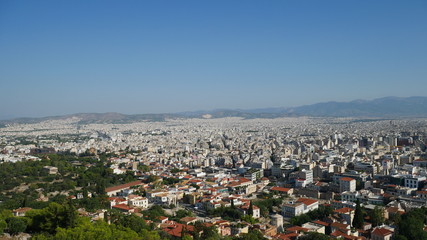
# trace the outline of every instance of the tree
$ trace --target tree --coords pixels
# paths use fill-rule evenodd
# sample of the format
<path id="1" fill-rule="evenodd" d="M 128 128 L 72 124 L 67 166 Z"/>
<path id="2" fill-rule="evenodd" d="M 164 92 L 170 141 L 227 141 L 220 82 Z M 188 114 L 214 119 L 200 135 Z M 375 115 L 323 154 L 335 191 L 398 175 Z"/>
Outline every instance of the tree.
<path id="1" fill-rule="evenodd" d="M 302 240 L 327 240 L 331 239 L 330 237 L 324 234 L 319 233 L 315 232 L 309 232 L 307 233 L 306 233 L 302 236 L 297 239 Z"/>
<path id="2" fill-rule="evenodd" d="M 358 199 L 356 202 L 356 208 L 354 218 L 352 223 L 353 227 L 354 227 L 358 229 L 362 228 L 364 224 L 363 211 L 360 205 L 360 201 Z"/>
<path id="3" fill-rule="evenodd" d="M 179 210 L 175 212 L 175 216 L 171 219 L 174 220 L 179 221 L 180 219 L 185 217 L 189 217 L 193 216 L 193 213 L 190 211 L 182 209 Z"/>
<path id="4" fill-rule="evenodd" d="M 12 211 L 6 210 L 4 210 L 0 212 L 0 235 L 2 235 L 3 234 L 5 229 L 7 228 L 7 224 L 6 220 L 7 218 L 11 218 L 13 216 L 11 212 Z"/>
<path id="5" fill-rule="evenodd" d="M 79 223 L 76 227 L 72 228 L 58 228 L 57 232 L 52 239 L 76 239 L 87 240 L 116 239 L 141 239 L 138 234 L 134 231 L 128 228 L 120 227 L 114 224 L 109 225 L 103 221 L 98 221 L 92 224 L 89 219 L 85 218 L 81 218 Z M 160 240 L 159 236 L 158 238 L 141 238 L 143 239 Z"/>
<path id="6" fill-rule="evenodd" d="M 258 221 L 250 215 L 245 215 L 241 217 L 241 220 L 251 224 L 254 224 Z"/>
<path id="7" fill-rule="evenodd" d="M 143 214 L 145 218 L 150 220 L 155 221 L 161 216 L 166 216 L 166 214 L 162 207 L 158 205 L 153 205 L 150 209 L 143 211 Z"/>
<path id="8" fill-rule="evenodd" d="M 401 235 L 396 235 L 394 238 L 394 240 L 408 240 L 405 236 Z"/>
<path id="9" fill-rule="evenodd" d="M 252 217 L 253 213 L 253 205 L 251 200 L 250 203 L 248 211 L 248 215 L 251 215 Z"/>
<path id="10" fill-rule="evenodd" d="M 150 167 L 146 165 L 139 165 L 138 168 L 140 171 L 146 173 L 144 172 L 149 172 L 150 171 Z"/>
<path id="11" fill-rule="evenodd" d="M 1 235 L 3 234 L 5 229 L 7 228 L 7 224 L 6 220 L 2 219 L 0 219 L 0 235 Z"/>
<path id="12" fill-rule="evenodd" d="M 423 231 L 424 225 L 425 217 L 427 214 L 427 208 L 423 207 L 415 209 L 414 209 L 402 215 L 402 218 L 398 225 L 398 233 L 408 239 L 427 239 L 427 232 Z"/>
<path id="13" fill-rule="evenodd" d="M 77 218 L 77 214 L 74 207 L 68 203 L 64 206 L 54 203 L 50 203 L 47 208 L 39 210 L 31 210 L 26 213 L 26 217 L 30 220 L 29 228 L 31 232 L 35 233 L 40 232 L 46 232 L 51 234 L 55 233 L 58 227 L 67 228 L 74 227 L 76 223 Z"/>
<path id="14" fill-rule="evenodd" d="M 303 224 L 312 220 L 307 214 L 300 214 L 302 215 L 292 217 L 290 222 L 292 225 L 296 225 L 301 226 Z"/>
<path id="15" fill-rule="evenodd" d="M 193 238 L 189 235 L 186 235 L 182 236 L 181 240 L 193 240 Z"/>
<path id="16" fill-rule="evenodd" d="M 13 217 L 6 219 L 8 232 L 9 234 L 15 235 L 26 230 L 27 226 L 27 223 L 21 218 L 16 217 Z"/>
<path id="17" fill-rule="evenodd" d="M 201 235 L 201 239 L 211 240 L 215 240 L 220 239 L 220 236 L 215 226 L 211 226 L 209 227 L 204 227 Z"/>
<path id="18" fill-rule="evenodd" d="M 374 210 L 371 211 L 369 215 L 371 220 L 371 222 L 373 226 L 377 226 L 381 225 L 384 221 L 384 212 L 383 208 L 379 207 L 380 206 L 375 206 Z"/>
<path id="19" fill-rule="evenodd" d="M 253 230 L 255 231 L 249 231 L 249 233 L 243 234 L 239 237 L 235 239 L 239 240 L 264 240 L 268 239 L 264 237 L 262 233 L 257 230 Z"/>
<path id="20" fill-rule="evenodd" d="M 120 213 L 118 218 L 114 221 L 112 221 L 114 224 L 128 228 L 138 233 L 141 233 L 143 229 L 148 230 L 149 228 L 150 227 L 146 224 L 145 220 L 135 215 L 124 215 Z"/>

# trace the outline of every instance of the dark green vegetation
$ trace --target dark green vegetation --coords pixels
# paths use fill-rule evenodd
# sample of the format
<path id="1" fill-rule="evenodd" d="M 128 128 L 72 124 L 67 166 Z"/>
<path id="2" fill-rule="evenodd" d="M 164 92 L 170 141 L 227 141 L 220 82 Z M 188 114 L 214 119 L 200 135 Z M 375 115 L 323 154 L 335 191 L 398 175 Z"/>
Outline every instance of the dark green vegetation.
<path id="1" fill-rule="evenodd" d="M 222 217 L 222 219 L 231 221 L 240 220 L 243 215 L 243 213 L 236 208 L 234 207 L 222 207 L 224 206 L 214 209 L 208 209 L 207 213 L 208 213 L 209 216 L 216 217 Z"/>
<path id="2" fill-rule="evenodd" d="M 362 207 L 360 206 L 360 202 L 361 201 L 357 200 L 356 204 L 355 215 L 352 224 L 352 226 L 358 229 L 360 229 L 362 228 L 364 224 L 363 211 Z"/>
<path id="3" fill-rule="evenodd" d="M 10 211 L 3 211 L 0 215 L 0 232 L 4 231 L 13 235 L 22 232 L 32 233 L 33 239 L 137 239 L 160 240 L 159 234 L 148 226 L 142 218 L 134 216 L 115 215 L 112 213 L 110 217 L 112 224 L 108 224 L 102 220 L 91 222 L 89 218 L 85 217 L 79 217 L 74 205 L 70 202 L 63 204 L 51 203 L 45 208 L 37 210 L 30 210 L 25 217 L 12 217 Z"/>
<path id="4" fill-rule="evenodd" d="M 293 217 L 291 219 L 290 223 L 293 225 L 298 225 L 300 226 L 305 223 L 308 222 L 324 218 L 325 217 L 329 216 L 333 213 L 333 209 L 331 207 L 327 206 L 320 205 L 318 209 L 308 212 L 308 213 Z"/>
<path id="5" fill-rule="evenodd" d="M 398 234 L 395 239 L 403 240 L 418 239 L 427 239 L 427 232 L 423 230 L 426 219 L 427 213 L 427 207 L 421 207 L 423 208 L 414 209 L 402 215 L 400 220 L 399 218 L 397 223 L 398 229 Z"/>
<path id="6" fill-rule="evenodd" d="M 253 204 L 254 205 L 260 208 L 260 212 L 263 217 L 268 217 L 269 214 L 273 211 L 273 207 L 275 206 L 277 207 L 281 205 L 283 201 L 283 197 L 279 197 L 281 198 L 271 198 L 267 199 L 259 200 L 254 201 Z"/>
<path id="7" fill-rule="evenodd" d="M 135 176 L 130 172 L 121 175 L 113 174 L 105 155 L 100 155 L 99 160 L 93 156 L 89 156 L 81 157 L 69 154 L 50 154 L 41 156 L 42 161 L 29 161 L 13 163 L 2 163 L 0 170 L 0 202 L 0 209 L 15 209 L 21 207 L 29 207 L 37 209 L 43 208 L 47 206 L 49 202 L 36 201 L 41 197 L 49 197 L 50 202 L 56 202 L 62 204 L 68 195 L 75 195 L 82 192 L 84 198 L 76 201 L 78 207 L 83 207 L 90 212 L 107 206 L 106 197 L 104 193 L 105 188 L 111 186 L 129 182 L 136 180 Z M 50 175 L 42 168 L 45 166 L 53 166 L 58 168 L 58 174 L 54 175 Z M 87 197 L 87 193 L 92 193 L 92 198 Z"/>
<path id="8" fill-rule="evenodd" d="M 309 232 L 298 238 L 300 240 L 329 240 L 334 239 L 324 234 L 319 233 L 315 232 Z"/>

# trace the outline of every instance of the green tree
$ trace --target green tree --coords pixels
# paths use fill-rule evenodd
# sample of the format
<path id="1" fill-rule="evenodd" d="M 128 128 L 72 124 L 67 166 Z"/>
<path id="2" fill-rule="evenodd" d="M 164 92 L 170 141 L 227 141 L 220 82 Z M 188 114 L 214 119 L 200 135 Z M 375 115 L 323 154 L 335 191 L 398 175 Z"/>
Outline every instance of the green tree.
<path id="1" fill-rule="evenodd" d="M 176 210 L 175 215 L 172 219 L 176 219 L 174 220 L 178 221 L 182 218 L 187 217 L 192 217 L 193 215 L 194 214 L 190 211 L 184 210 L 185 209 L 181 209 L 177 211 Z"/>
<path id="2" fill-rule="evenodd" d="M 5 219 L 0 219 L 0 234 L 1 236 L 4 232 L 4 231 L 7 227 L 7 223 Z"/>
<path id="3" fill-rule="evenodd" d="M 398 225 L 398 233 L 408 239 L 427 239 L 427 232 L 423 231 L 425 219 L 427 214 L 427 208 L 423 207 L 415 209 L 414 209 L 402 215 L 402 218 Z"/>
<path id="4" fill-rule="evenodd" d="M 394 238 L 394 240 L 408 240 L 405 236 L 401 235 L 396 235 Z"/>
<path id="5" fill-rule="evenodd" d="M 258 221 L 250 215 L 245 215 L 241 217 L 241 220 L 251 224 L 254 224 Z"/>
<path id="6" fill-rule="evenodd" d="M 29 227 L 30 231 L 34 233 L 41 232 L 46 232 L 51 234 L 55 233 L 58 227 L 65 228 L 74 227 L 76 223 L 77 214 L 73 206 L 69 204 L 64 205 L 60 205 L 56 203 L 50 203 L 48 207 L 40 210 L 31 210 L 27 212 L 26 216 L 29 220 Z"/>
<path id="7" fill-rule="evenodd" d="M 4 210 L 0 211 L 0 235 L 2 235 L 6 229 L 7 228 L 7 224 L 6 219 L 9 218 L 13 217 L 12 212 L 8 210 Z"/>
<path id="8" fill-rule="evenodd" d="M 141 233 L 143 229 L 148 230 L 149 228 L 150 227 L 146 224 L 145 220 L 135 215 L 124 215 L 120 213 L 119 218 L 118 218 L 114 221 L 112 221 L 114 224 L 128 228 L 138 233 Z"/>
<path id="9" fill-rule="evenodd" d="M 167 216 L 167 215 L 162 207 L 158 205 L 153 205 L 151 208 L 142 212 L 145 218 L 149 220 L 155 221 L 158 220 L 158 217 L 163 216 Z"/>
<path id="10" fill-rule="evenodd" d="M 253 205 L 251 200 L 250 203 L 248 211 L 248 215 L 251 215 L 252 217 L 253 213 Z"/>
<path id="11" fill-rule="evenodd" d="M 189 235 L 185 235 L 181 237 L 181 240 L 193 240 L 193 238 Z"/>
<path id="12" fill-rule="evenodd" d="M 356 206 L 354 218 L 352 223 L 353 227 L 357 228 L 358 229 L 362 228 L 364 224 L 363 211 L 360 205 L 360 201 L 358 199 L 356 202 Z"/>
<path id="13" fill-rule="evenodd" d="M 371 211 L 369 215 L 371 220 L 371 222 L 373 226 L 377 226 L 381 225 L 384 221 L 384 212 L 383 208 L 379 207 L 380 206 L 375 206 L 374 210 Z"/>
<path id="14" fill-rule="evenodd" d="M 297 239 L 301 240 L 328 240 L 333 239 L 328 236 L 327 235 L 315 232 L 310 232 L 306 233 L 302 236 Z"/>
<path id="15" fill-rule="evenodd" d="M 290 222 L 292 225 L 296 225 L 300 226 L 305 223 L 313 220 L 309 217 L 310 216 L 306 214 L 302 214 L 298 216 L 296 216 L 291 218 Z"/>
<path id="16" fill-rule="evenodd" d="M 12 217 L 7 219 L 6 218 L 8 233 L 15 235 L 17 234 L 25 231 L 27 227 L 27 225 L 26 221 L 21 218 L 16 217 Z"/>
<path id="17" fill-rule="evenodd" d="M 268 239 L 264 237 L 262 233 L 257 230 L 253 230 L 255 231 L 249 231 L 248 233 L 244 234 L 243 234 L 239 237 L 235 239 L 239 240 L 264 240 Z"/>
<path id="18" fill-rule="evenodd" d="M 150 167 L 146 165 L 139 165 L 138 168 L 140 171 L 146 173 L 144 172 L 149 172 L 150 171 Z"/>
<path id="19" fill-rule="evenodd" d="M 72 228 L 59 228 L 53 238 L 54 239 L 64 240 L 73 239 L 87 240 L 120 239 L 141 239 L 141 237 L 134 231 L 128 228 L 120 227 L 114 224 L 109 225 L 103 221 L 98 221 L 92 224 L 88 218 L 82 218 L 80 222 L 76 227 Z M 152 238 L 152 240 L 158 240 L 161 238 Z M 147 237 L 142 239 L 148 239 Z"/>

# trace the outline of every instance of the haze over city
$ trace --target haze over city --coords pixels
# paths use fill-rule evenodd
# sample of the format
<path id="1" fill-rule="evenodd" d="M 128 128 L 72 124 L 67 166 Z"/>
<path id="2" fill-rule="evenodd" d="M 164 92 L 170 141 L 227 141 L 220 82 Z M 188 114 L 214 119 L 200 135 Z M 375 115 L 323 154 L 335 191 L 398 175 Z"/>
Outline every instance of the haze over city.
<path id="1" fill-rule="evenodd" d="M 0 1 L 0 79 L 2 88 L 0 114 L 0 119 L 19 117 L 36 117 L 86 112 L 157 113 L 219 109 L 248 109 L 270 107 L 289 107 L 328 101 L 349 101 L 357 99 L 372 99 L 388 96 L 425 96 L 425 78 L 427 71 L 427 1 L 380 1 L 370 2 L 348 1 L 203 1 L 10 1 Z"/>
<path id="2" fill-rule="evenodd" d="M 158 1 L 78 0 L 68 1 L 46 0 L 0 0 L 0 181 L 0 239 L 58 240 L 63 239 L 98 240 L 382 240 L 427 240 L 427 44 L 427 0 L 404 1 L 386 0 L 371 1 L 315 0 L 300 1 L 272 0 Z"/>

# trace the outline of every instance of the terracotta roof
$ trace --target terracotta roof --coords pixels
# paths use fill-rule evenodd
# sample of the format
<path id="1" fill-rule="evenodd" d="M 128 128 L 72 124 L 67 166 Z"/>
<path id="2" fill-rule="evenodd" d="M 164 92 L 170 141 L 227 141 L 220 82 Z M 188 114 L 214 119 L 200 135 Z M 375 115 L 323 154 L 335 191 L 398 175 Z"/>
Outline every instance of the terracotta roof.
<path id="1" fill-rule="evenodd" d="M 125 204 L 116 204 L 118 205 L 114 205 L 113 208 L 116 208 L 122 210 L 129 211 L 133 209 L 129 207 Z"/>
<path id="2" fill-rule="evenodd" d="M 312 222 L 314 223 L 325 226 L 329 226 L 329 223 L 318 220 Z"/>
<path id="3" fill-rule="evenodd" d="M 333 233 L 329 234 L 334 237 L 342 237 L 346 240 L 354 240 L 359 238 L 355 236 L 353 236 L 347 235 L 347 234 L 338 230 L 334 231 Z"/>
<path id="4" fill-rule="evenodd" d="M 298 238 L 298 234 L 296 233 L 292 233 L 286 234 L 280 233 L 274 236 L 274 237 L 281 240 L 287 240 L 296 239 L 297 236 Z"/>
<path id="5" fill-rule="evenodd" d="M 129 188 L 133 186 L 136 186 L 142 184 L 142 181 L 140 180 L 136 181 L 135 181 L 120 185 L 111 187 L 105 189 L 105 192 L 111 192 L 123 189 Z"/>
<path id="6" fill-rule="evenodd" d="M 177 237 L 182 237 L 182 232 L 192 232 L 194 231 L 194 227 L 195 226 L 176 223 L 175 223 L 162 228 L 162 230 L 171 235 Z"/>
<path id="7" fill-rule="evenodd" d="M 108 197 L 110 198 L 106 198 L 111 202 L 124 202 L 127 200 L 122 198 L 116 197 Z"/>
<path id="8" fill-rule="evenodd" d="M 286 192 L 287 193 L 290 189 L 291 191 L 291 188 L 277 187 L 272 187 L 271 190 L 274 191 Z"/>
<path id="9" fill-rule="evenodd" d="M 385 228 L 377 228 L 373 230 L 372 233 L 374 235 L 381 236 L 385 237 L 383 236 L 387 236 L 392 234 L 394 233 L 390 230 Z"/>
<path id="10" fill-rule="evenodd" d="M 335 212 L 345 214 L 343 213 L 348 213 L 353 211 L 355 210 L 347 207 L 343 207 L 345 208 L 341 208 L 333 211 Z"/>
<path id="11" fill-rule="evenodd" d="M 193 220 L 197 220 L 197 218 L 193 217 L 184 217 L 179 220 L 182 222 L 186 222 L 184 223 L 195 221 Z"/>
<path id="12" fill-rule="evenodd" d="M 292 227 L 284 229 L 289 232 L 297 232 L 301 231 L 308 232 L 309 230 L 309 229 L 298 226 L 294 226 Z"/>
<path id="13" fill-rule="evenodd" d="M 355 180 L 355 179 L 348 177 L 343 177 L 339 179 L 342 181 L 350 181 Z"/>
<path id="14" fill-rule="evenodd" d="M 349 225 L 347 224 L 345 224 L 337 222 L 333 222 L 332 224 L 331 222 L 331 227 L 332 227 L 340 229 L 347 230 L 349 229 Z"/>
<path id="15" fill-rule="evenodd" d="M 16 213 L 20 212 L 21 214 L 21 212 L 24 213 L 30 210 L 32 210 L 32 208 L 26 207 L 22 208 L 19 208 L 12 211 Z"/>
<path id="16" fill-rule="evenodd" d="M 319 201 L 316 200 L 307 198 L 306 198 L 300 198 L 296 201 L 302 203 L 308 206 L 313 204 Z"/>

